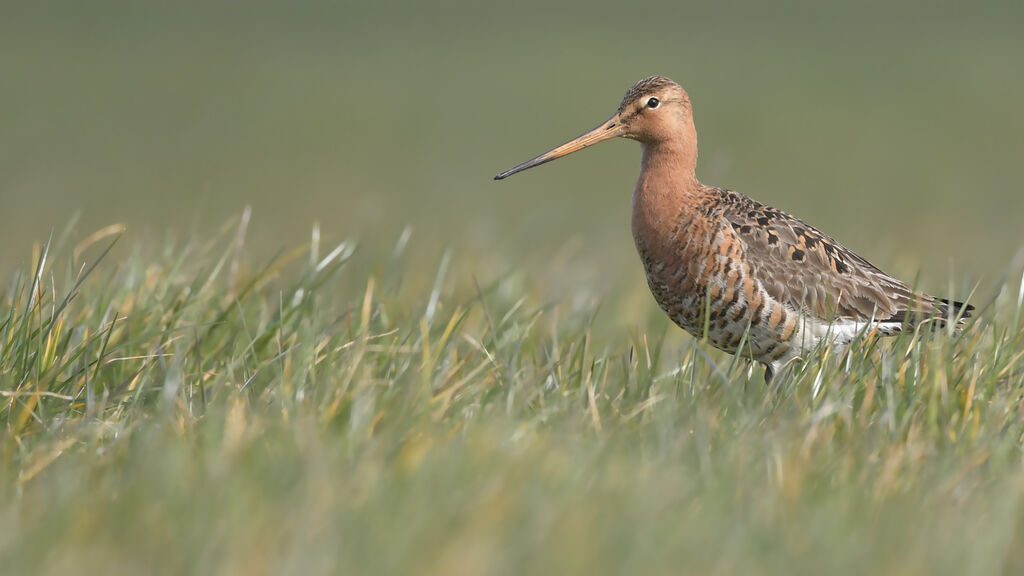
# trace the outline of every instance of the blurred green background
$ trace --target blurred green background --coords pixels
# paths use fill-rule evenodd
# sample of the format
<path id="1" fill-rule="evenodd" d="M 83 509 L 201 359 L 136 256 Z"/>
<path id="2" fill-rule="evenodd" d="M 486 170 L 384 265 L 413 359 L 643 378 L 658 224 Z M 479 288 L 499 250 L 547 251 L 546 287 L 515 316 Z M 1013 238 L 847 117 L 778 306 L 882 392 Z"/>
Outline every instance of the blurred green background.
<path id="1" fill-rule="evenodd" d="M 118 221 L 129 225 L 126 245 L 209 231 L 252 205 L 251 247 L 267 253 L 305 241 L 317 221 L 328 238 L 358 237 L 369 256 L 389 250 L 405 227 L 411 227 L 413 252 L 433 271 L 445 249 L 487 268 L 458 270 L 462 277 L 520 270 L 536 276 L 570 265 L 559 291 L 604 296 L 620 293 L 651 308 L 628 228 L 629 197 L 638 171 L 639 146 L 627 141 L 610 143 L 497 184 L 493 174 L 588 129 L 611 114 L 630 83 L 652 73 L 668 75 L 689 89 L 694 103 L 701 148 L 698 175 L 707 183 L 732 188 L 805 218 L 883 267 L 932 291 L 965 293 L 977 280 L 990 295 L 1010 261 L 1021 258 L 1024 197 L 1018 174 L 1024 154 L 1024 19 L 1019 5 L 932 3 L 786 3 L 732 2 L 696 5 L 668 2 L 616 4 L 523 2 L 341 3 L 5 2 L 0 25 L 0 271 L 29 262 L 31 245 L 81 212 L 81 233 Z"/>

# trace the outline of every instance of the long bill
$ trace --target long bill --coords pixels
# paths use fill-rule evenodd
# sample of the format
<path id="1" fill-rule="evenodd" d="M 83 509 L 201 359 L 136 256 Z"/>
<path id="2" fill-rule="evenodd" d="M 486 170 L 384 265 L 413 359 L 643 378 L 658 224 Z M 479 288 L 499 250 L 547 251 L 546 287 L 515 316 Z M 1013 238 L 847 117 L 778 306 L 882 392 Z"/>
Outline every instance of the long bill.
<path id="1" fill-rule="evenodd" d="M 623 129 L 617 114 L 597 127 L 566 143 L 500 173 L 493 178 L 497 180 L 501 180 L 516 173 L 541 165 L 584 148 L 588 147 L 603 141 L 623 135 Z"/>

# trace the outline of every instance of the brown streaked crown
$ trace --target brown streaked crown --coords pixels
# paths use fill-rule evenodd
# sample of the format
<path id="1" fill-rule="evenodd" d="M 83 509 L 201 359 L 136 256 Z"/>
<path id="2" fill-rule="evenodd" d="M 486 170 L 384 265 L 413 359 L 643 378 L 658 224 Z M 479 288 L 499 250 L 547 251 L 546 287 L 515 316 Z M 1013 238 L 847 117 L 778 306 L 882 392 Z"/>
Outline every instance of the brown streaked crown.
<path id="1" fill-rule="evenodd" d="M 657 92 L 668 87 L 673 87 L 682 91 L 682 87 L 674 81 L 666 77 L 654 75 L 643 79 L 635 83 L 626 93 L 618 109 L 620 113 L 625 109 L 627 105 L 644 96 L 653 92 Z"/>

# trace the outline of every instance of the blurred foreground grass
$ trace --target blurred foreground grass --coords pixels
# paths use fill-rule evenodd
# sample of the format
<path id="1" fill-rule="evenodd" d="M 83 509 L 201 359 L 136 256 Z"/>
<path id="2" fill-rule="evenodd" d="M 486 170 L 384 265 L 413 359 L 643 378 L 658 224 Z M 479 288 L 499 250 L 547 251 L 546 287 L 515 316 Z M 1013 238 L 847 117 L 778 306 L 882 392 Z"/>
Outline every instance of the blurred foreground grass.
<path id="1" fill-rule="evenodd" d="M 597 346 L 590 327 L 599 309 L 590 303 L 548 302 L 512 274 L 478 286 L 468 276 L 450 285 L 444 276 L 466 264 L 458 254 L 438 262 L 436 278 L 410 274 L 402 244 L 366 271 L 354 265 L 352 244 L 327 245 L 319 240 L 254 265 L 240 233 L 230 226 L 207 242 L 194 239 L 155 249 L 137 246 L 126 259 L 100 258 L 121 231 L 116 226 L 83 238 L 69 232 L 37 247 L 34 262 L 6 281 L 0 319 L 0 388 L 4 431 L 0 465 L 0 572 L 44 574 L 370 574 L 613 574 L 1011 574 L 1024 568 L 1024 515 L 1022 325 L 1019 284 L 1014 283 L 960 336 L 921 334 L 861 343 L 849 356 L 815 358 L 774 389 L 765 389 L 759 372 L 686 338 L 672 343 L 660 322 Z"/>

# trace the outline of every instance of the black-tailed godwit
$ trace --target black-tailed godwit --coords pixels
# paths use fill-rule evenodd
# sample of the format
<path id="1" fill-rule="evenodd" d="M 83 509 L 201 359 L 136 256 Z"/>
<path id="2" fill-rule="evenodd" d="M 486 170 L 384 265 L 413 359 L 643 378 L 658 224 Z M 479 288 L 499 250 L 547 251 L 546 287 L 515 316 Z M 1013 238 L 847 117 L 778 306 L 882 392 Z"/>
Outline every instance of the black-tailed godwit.
<path id="1" fill-rule="evenodd" d="M 622 136 L 642 143 L 642 167 L 632 200 L 632 231 L 653 297 L 670 318 L 687 332 L 727 352 L 742 355 L 766 365 L 766 380 L 792 360 L 804 355 L 826 341 L 845 346 L 861 331 L 872 329 L 883 335 L 895 334 L 925 321 L 938 326 L 970 316 L 972 306 L 919 293 L 801 220 L 731 190 L 704 185 L 696 179 L 697 139 L 689 96 L 681 86 L 666 77 L 656 76 L 643 79 L 629 89 L 612 118 L 581 136 L 497 175 L 499 180 L 606 140 Z"/>

